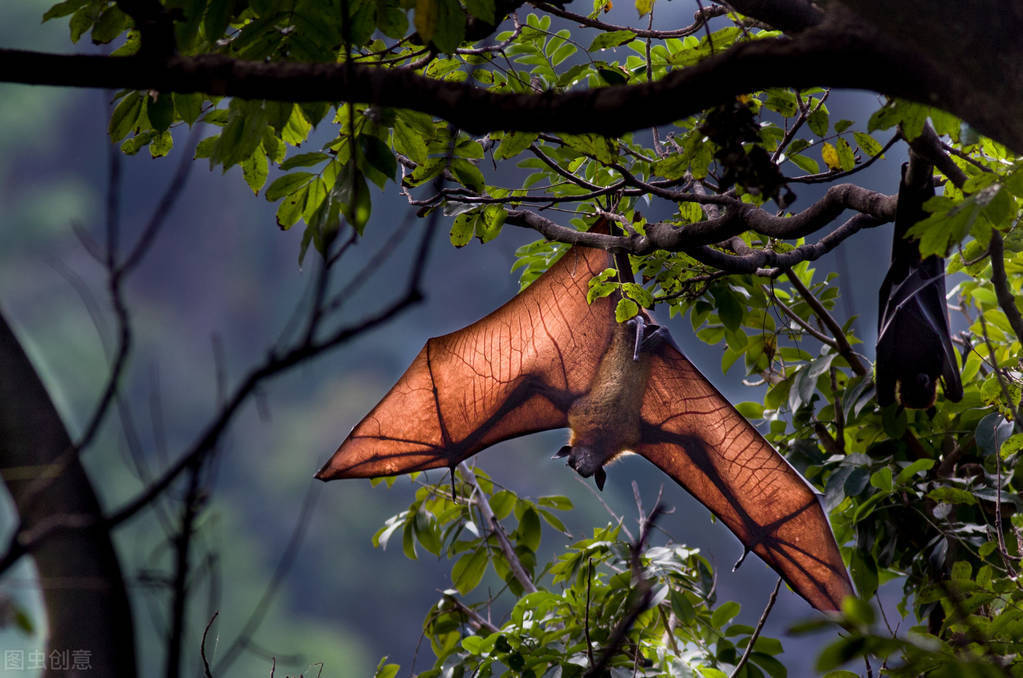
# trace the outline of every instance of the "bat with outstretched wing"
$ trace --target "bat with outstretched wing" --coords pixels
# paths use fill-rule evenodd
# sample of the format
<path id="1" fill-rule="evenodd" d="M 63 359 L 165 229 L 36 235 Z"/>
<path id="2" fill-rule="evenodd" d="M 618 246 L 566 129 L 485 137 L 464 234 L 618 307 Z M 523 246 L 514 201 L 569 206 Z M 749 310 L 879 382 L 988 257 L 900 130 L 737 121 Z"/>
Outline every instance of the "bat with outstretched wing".
<path id="1" fill-rule="evenodd" d="M 440 467 L 454 468 L 460 461 L 502 440 L 544 430 L 570 427 L 571 441 L 559 452 L 577 472 L 603 486 L 605 465 L 626 451 L 640 454 L 664 471 L 721 519 L 743 543 L 779 573 L 793 589 L 820 610 L 836 610 L 852 588 L 831 529 L 815 490 L 727 401 L 684 356 L 667 333 L 643 314 L 626 323 L 616 323 L 612 297 L 587 303 L 588 280 L 615 264 L 608 251 L 575 246 L 523 292 L 484 318 L 454 333 L 430 339 L 398 382 L 353 430 L 316 477 L 323 479 L 387 476 Z"/>
<path id="2" fill-rule="evenodd" d="M 917 242 L 906 235 L 909 229 L 927 216 L 922 204 L 934 195 L 931 164 L 926 162 L 903 164 L 894 229 L 891 264 L 879 292 L 878 338 L 876 348 L 876 382 L 878 403 L 883 406 L 897 401 L 906 408 L 926 409 L 935 404 L 938 380 L 943 382 L 945 399 L 957 402 L 964 396 L 954 348 L 951 341 L 947 310 L 944 259 L 937 256 L 921 257 Z"/>

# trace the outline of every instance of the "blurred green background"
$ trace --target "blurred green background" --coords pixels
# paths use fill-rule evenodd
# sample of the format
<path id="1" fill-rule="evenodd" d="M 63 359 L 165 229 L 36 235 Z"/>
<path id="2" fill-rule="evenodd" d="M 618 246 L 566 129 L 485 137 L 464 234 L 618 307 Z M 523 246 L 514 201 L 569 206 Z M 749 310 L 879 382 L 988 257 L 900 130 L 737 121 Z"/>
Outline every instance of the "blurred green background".
<path id="1" fill-rule="evenodd" d="M 516 247 L 535 238 L 511 227 L 497 241 L 456 251 L 444 242 L 448 224 L 442 224 L 429 266 L 425 302 L 378 330 L 264 385 L 258 403 L 250 401 L 222 441 L 196 543 L 185 671 L 199 670 L 199 639 L 213 612 L 220 611 L 206 645 L 214 665 L 235 641 L 257 607 L 287 550 L 308 492 L 314 502 L 301 545 L 246 650 L 223 676 L 268 676 L 275 656 L 278 674 L 340 676 L 365 676 L 385 653 L 408 669 L 416 653 L 422 621 L 449 581 L 450 564 L 421 553 L 419 563 L 408 562 L 396 545 L 387 551 L 372 548 L 370 535 L 411 501 L 414 486 L 402 478 L 389 490 L 360 480 L 318 484 L 311 477 L 348 431 L 393 383 L 428 337 L 452 331 L 482 316 L 515 293 L 518 281 L 509 272 Z M 214 344 L 222 345 L 227 381 L 233 386 L 276 340 L 314 277 L 316 254 L 297 266 L 300 231 L 280 232 L 273 218 L 274 206 L 249 192 L 236 168 L 222 177 L 200 160 L 149 256 L 125 286 L 136 338 L 124 393 L 144 457 L 131 459 L 122 420 L 112 415 L 85 460 L 105 506 L 115 508 L 145 485 L 139 464 L 152 476 L 182 452 L 213 414 L 217 403 Z M 0 85 L 0 306 L 40 371 L 73 436 L 90 414 L 109 367 L 103 345 L 113 340 L 114 319 L 107 300 L 103 270 L 82 240 L 103 241 L 109 145 L 105 133 L 110 92 Z M 177 517 L 180 488 L 115 534 L 132 595 L 143 676 L 162 672 L 171 560 L 165 516 Z M 562 444 L 564 433 L 553 432 L 501 444 L 476 458 L 495 480 L 524 495 L 567 494 L 577 505 L 565 522 L 578 537 L 610 517 L 571 471 L 549 457 Z M 776 578 L 758 559 L 749 559 L 735 575 L 729 569 L 742 550 L 737 540 L 673 484 L 667 484 L 664 499 L 677 510 L 661 524 L 675 539 L 699 547 L 719 569 L 719 600 L 740 599 L 743 623 L 755 623 Z M 149 218 L 183 151 L 185 134 L 179 130 L 171 157 L 155 160 L 146 154 L 124 159 L 120 207 L 123 242 L 132 242 Z M 17 0 L 0 4 L 0 46 L 70 52 L 65 22 L 40 23 L 47 0 Z M 842 314 L 860 312 L 860 330 L 870 340 L 875 296 L 887 262 L 886 231 L 859 236 L 853 247 L 876 263 L 859 268 Z M 352 275 L 402 224 L 408 209 L 394 187 L 376 196 L 367 238 L 341 263 L 341 278 Z M 350 323 L 402 292 L 411 246 L 404 242 L 350 302 L 344 318 Z M 39 648 L 44 630 L 31 568 L 25 563 L 0 581 L 0 591 L 28 608 L 37 629 L 30 635 L 10 627 L 0 630 L 0 650 Z M 604 499 L 618 512 L 635 519 L 630 480 L 638 479 L 649 507 L 664 478 L 643 460 L 627 459 L 611 468 Z M 722 378 L 719 349 L 696 344 L 686 320 L 668 323 L 682 348 L 733 401 L 758 399 L 760 392 L 741 386 L 737 368 Z M 784 593 L 765 633 L 781 637 L 789 623 L 812 612 L 795 594 Z M 894 193 L 899 158 L 892 158 L 860 176 L 867 185 Z M 810 665 L 814 649 L 783 637 L 791 670 Z M 846 96 L 849 119 L 872 103 L 871 98 Z M 547 532 L 544 546 L 556 552 L 567 538 Z M 8 531 L 13 521 L 4 496 L 0 529 Z M 415 666 L 425 670 L 434 659 L 426 645 Z M 675 2 L 670 12 L 691 16 L 690 3 Z M 815 196 L 806 188 L 798 193 L 804 204 Z M 331 137 L 327 128 L 309 146 Z M 409 241 L 426 222 L 416 221 Z M 825 266 L 849 266 L 834 258 Z"/>

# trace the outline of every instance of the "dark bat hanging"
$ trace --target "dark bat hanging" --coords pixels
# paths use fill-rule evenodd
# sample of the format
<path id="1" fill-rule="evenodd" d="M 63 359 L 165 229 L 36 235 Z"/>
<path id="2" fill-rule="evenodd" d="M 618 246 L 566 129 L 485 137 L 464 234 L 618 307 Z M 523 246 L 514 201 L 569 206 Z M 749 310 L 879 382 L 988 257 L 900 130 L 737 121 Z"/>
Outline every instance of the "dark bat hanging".
<path id="1" fill-rule="evenodd" d="M 907 408 L 928 409 L 935 403 L 938 378 L 943 382 L 945 399 L 957 402 L 963 397 L 963 390 L 950 333 L 947 313 L 944 258 L 932 255 L 922 260 L 916 240 L 905 237 L 909 228 L 928 216 L 922 204 L 934 194 L 931 164 L 915 156 L 912 162 L 903 164 L 894 230 L 891 265 L 879 291 L 879 314 L 876 353 L 876 382 L 878 403 L 883 406 L 897 401 Z"/>
<path id="2" fill-rule="evenodd" d="M 640 454 L 664 471 L 721 519 L 746 546 L 784 577 L 793 589 L 820 610 L 835 610 L 852 588 L 817 493 L 685 358 L 666 331 L 642 315 L 625 324 L 616 323 L 612 298 L 585 301 L 589 279 L 614 264 L 607 251 L 576 246 L 522 293 L 476 323 L 448 335 L 431 338 L 393 388 L 350 434 L 317 476 L 323 480 L 394 475 L 438 467 L 452 467 L 477 452 L 505 439 L 550 429 L 571 427 L 571 442 L 559 452 L 577 472 L 603 486 L 605 465 L 627 450 Z"/>

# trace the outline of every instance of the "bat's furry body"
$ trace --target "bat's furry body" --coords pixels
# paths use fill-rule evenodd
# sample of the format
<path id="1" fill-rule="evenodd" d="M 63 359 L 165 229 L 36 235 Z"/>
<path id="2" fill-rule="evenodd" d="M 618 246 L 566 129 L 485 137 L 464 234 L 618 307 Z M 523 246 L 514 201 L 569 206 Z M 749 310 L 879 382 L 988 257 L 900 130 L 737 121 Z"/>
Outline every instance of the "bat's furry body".
<path id="1" fill-rule="evenodd" d="M 562 450 L 576 470 L 603 482 L 603 465 L 627 449 L 647 458 L 714 512 L 741 540 L 787 580 L 792 588 L 820 610 L 835 610 L 852 588 L 832 532 L 815 491 L 718 392 L 682 354 L 664 330 L 656 328 L 645 315 L 627 324 L 616 323 L 612 298 L 585 301 L 589 279 L 614 264 L 608 252 L 576 246 L 522 293 L 483 319 L 452 334 L 430 339 L 397 384 L 353 430 L 318 475 L 322 479 L 383 476 L 454 465 L 501 440 L 543 430 L 571 427 L 571 448 Z"/>
<path id="2" fill-rule="evenodd" d="M 945 399 L 957 402 L 963 398 L 963 390 L 951 336 L 947 313 L 944 259 L 937 256 L 921 257 L 917 242 L 907 236 L 907 230 L 927 216 L 922 204 L 934 195 L 931 164 L 922 162 L 917 165 L 909 162 L 903 166 L 893 237 L 891 265 L 879 291 L 879 315 L 876 351 L 877 402 L 882 406 L 897 402 L 908 408 L 927 409 L 935 404 L 938 380 L 943 383 Z"/>

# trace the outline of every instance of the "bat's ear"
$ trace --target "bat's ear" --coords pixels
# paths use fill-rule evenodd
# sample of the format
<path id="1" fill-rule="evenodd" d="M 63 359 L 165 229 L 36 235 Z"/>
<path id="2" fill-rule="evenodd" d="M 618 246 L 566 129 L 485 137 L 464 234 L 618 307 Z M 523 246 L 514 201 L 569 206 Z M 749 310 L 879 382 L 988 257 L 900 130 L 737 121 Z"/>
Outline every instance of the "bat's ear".
<path id="1" fill-rule="evenodd" d="M 571 454 L 572 448 L 570 445 L 565 445 L 551 458 L 556 459 L 566 457 Z"/>
<path id="2" fill-rule="evenodd" d="M 594 472 L 594 479 L 599 490 L 603 491 L 606 480 L 606 473 L 602 466 Z"/>

